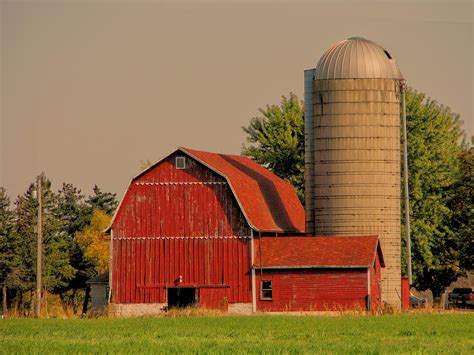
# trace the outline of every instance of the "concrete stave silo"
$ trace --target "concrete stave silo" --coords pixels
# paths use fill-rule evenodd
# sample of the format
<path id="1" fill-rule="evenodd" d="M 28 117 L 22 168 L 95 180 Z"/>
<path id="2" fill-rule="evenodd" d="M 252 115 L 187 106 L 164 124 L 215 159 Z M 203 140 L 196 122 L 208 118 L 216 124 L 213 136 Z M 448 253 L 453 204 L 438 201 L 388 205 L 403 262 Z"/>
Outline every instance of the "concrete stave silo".
<path id="1" fill-rule="evenodd" d="M 305 114 L 312 116 L 305 119 L 306 147 L 306 185 L 307 233 L 313 235 L 378 235 L 381 240 L 386 267 L 382 275 L 383 300 L 397 308 L 400 306 L 401 275 L 400 264 L 400 85 L 403 79 L 396 63 L 388 52 L 377 44 L 359 37 L 354 37 L 336 44 L 321 57 L 315 69 L 305 71 Z"/>

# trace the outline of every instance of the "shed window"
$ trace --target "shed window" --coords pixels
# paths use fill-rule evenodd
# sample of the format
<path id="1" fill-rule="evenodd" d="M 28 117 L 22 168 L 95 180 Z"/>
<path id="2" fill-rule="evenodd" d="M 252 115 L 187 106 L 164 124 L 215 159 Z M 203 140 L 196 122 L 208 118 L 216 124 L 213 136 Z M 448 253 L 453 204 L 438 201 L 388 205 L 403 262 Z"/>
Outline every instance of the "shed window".
<path id="1" fill-rule="evenodd" d="M 179 157 L 176 157 L 176 169 L 185 169 L 186 167 L 186 162 L 185 157 L 181 156 L 177 156 Z"/>
<path id="2" fill-rule="evenodd" d="M 267 281 L 261 281 L 261 299 L 264 300 L 272 300 L 272 281 L 265 280 Z"/>

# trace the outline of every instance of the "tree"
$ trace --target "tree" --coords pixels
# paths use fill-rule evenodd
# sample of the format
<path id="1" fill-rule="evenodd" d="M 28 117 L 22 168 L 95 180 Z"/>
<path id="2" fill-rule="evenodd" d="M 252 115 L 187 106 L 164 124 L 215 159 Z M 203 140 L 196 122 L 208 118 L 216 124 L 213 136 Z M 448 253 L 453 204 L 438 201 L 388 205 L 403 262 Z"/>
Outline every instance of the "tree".
<path id="1" fill-rule="evenodd" d="M 52 191 L 50 181 L 45 175 L 41 173 L 43 209 L 43 280 L 44 286 L 50 293 L 58 293 L 66 289 L 70 280 L 74 277 L 75 271 L 70 262 L 69 244 L 67 239 L 66 224 L 61 220 L 58 199 L 58 195 Z M 36 183 L 31 183 L 25 193 L 17 197 L 15 213 L 15 252 L 21 262 L 19 272 L 21 283 L 19 290 L 19 306 L 23 304 L 22 295 L 24 291 L 31 291 L 35 288 L 36 278 L 37 235 L 36 231 L 37 225 L 38 201 L 36 197 Z"/>
<path id="2" fill-rule="evenodd" d="M 108 271 L 109 267 L 109 241 L 106 239 L 103 231 L 109 224 L 111 220 L 111 216 L 107 214 L 103 211 L 95 208 L 90 225 L 80 232 L 76 234 L 76 240 L 86 257 L 95 267 L 97 273 L 102 273 Z"/>
<path id="3" fill-rule="evenodd" d="M 455 189 L 456 195 L 452 202 L 452 208 L 455 212 L 452 221 L 452 228 L 457 229 L 462 237 L 463 242 L 461 246 L 461 254 L 465 256 L 462 261 L 461 267 L 466 270 L 473 270 L 474 266 L 474 147 L 471 147 L 468 151 L 464 152 L 461 157 L 462 167 L 462 175 L 460 181 Z"/>
<path id="4" fill-rule="evenodd" d="M 412 224 L 412 240 L 414 284 L 419 289 L 431 289 L 435 297 L 439 296 L 446 286 L 473 267 L 473 151 L 468 152 L 462 141 L 462 130 L 460 124 L 460 118 L 449 109 L 428 98 L 408 88 L 407 97 L 408 155 L 410 179 L 409 183 L 410 205 Z M 263 117 L 253 117 L 248 127 L 243 127 L 250 145 L 243 147 L 242 153 L 252 158 L 292 184 L 303 201 L 304 147 L 304 132 L 303 105 L 293 93 L 289 98 L 283 97 L 280 106 L 272 105 L 260 110 Z M 402 210 L 402 223 L 404 223 L 404 214 Z M 401 262 L 405 264 L 405 254 Z M 404 230 L 402 237 L 405 241 Z"/>
<path id="5" fill-rule="evenodd" d="M 70 264 L 74 271 L 74 276 L 63 289 L 58 290 L 64 310 L 67 303 L 72 303 L 74 313 L 76 313 L 77 305 L 84 301 L 81 299 L 82 293 L 76 291 L 86 288 L 86 281 L 95 275 L 94 270 L 94 266 L 87 260 L 78 244 L 75 240 L 75 235 L 84 228 L 89 225 L 91 216 L 89 212 L 90 208 L 85 202 L 80 190 L 71 184 L 63 183 L 62 187 L 58 192 L 58 200 L 57 217 L 62 223 L 63 228 L 66 234 L 65 238 L 68 245 Z M 71 295 L 65 293 L 71 290 Z"/>
<path id="6" fill-rule="evenodd" d="M 92 218 L 93 213 L 94 209 L 99 209 L 103 211 L 107 214 L 112 215 L 115 211 L 118 205 L 118 201 L 117 201 L 115 193 L 102 192 L 100 188 L 96 184 L 93 189 L 93 195 L 88 198 L 86 202 L 89 207 L 90 218 Z"/>
<path id="7" fill-rule="evenodd" d="M 288 98 L 282 95 L 280 106 L 274 105 L 267 105 L 266 109 L 259 109 L 262 116 L 253 117 L 248 127 L 241 127 L 248 136 L 246 141 L 251 144 L 247 146 L 243 145 L 242 154 L 250 157 L 293 185 L 295 188 L 302 202 L 304 198 L 304 105 L 295 94 L 290 93 Z"/>
<path id="8" fill-rule="evenodd" d="M 437 299 L 447 286 L 466 272 L 465 255 L 462 250 L 469 237 L 463 230 L 466 226 L 460 209 L 467 197 L 459 194 L 461 188 L 466 182 L 466 178 L 463 174 L 462 156 L 467 152 L 462 140 L 463 132 L 461 128 L 459 115 L 455 114 L 448 108 L 409 88 L 406 93 L 409 176 L 410 209 L 412 236 L 412 261 L 415 287 L 422 290 L 430 289 Z"/>
<path id="9" fill-rule="evenodd" d="M 34 184 L 30 184 L 28 188 L 24 194 L 16 197 L 15 204 L 15 219 L 14 240 L 12 240 L 15 255 L 20 262 L 17 269 L 18 282 L 15 288 L 16 307 L 19 311 L 24 312 L 24 305 L 23 292 L 30 291 L 31 298 L 35 287 L 36 273 L 36 246 L 37 236 L 36 232 L 38 204 L 35 194 L 36 188 Z M 34 307 L 31 301 L 29 306 Z"/>
<path id="10" fill-rule="evenodd" d="M 10 208 L 10 200 L 4 188 L 0 186 L 0 284 L 2 288 L 2 308 L 3 312 L 7 312 L 7 290 L 16 288 L 19 284 L 18 269 L 19 261 L 14 252 L 13 234 L 14 228 L 14 215 Z"/>
<path id="11" fill-rule="evenodd" d="M 68 183 L 63 183 L 62 187 L 58 192 L 58 201 L 59 213 L 58 218 L 60 218 L 67 234 L 72 240 L 77 231 L 82 229 L 89 223 L 90 219 L 84 199 L 84 195 L 81 194 L 81 190 Z"/>
<path id="12" fill-rule="evenodd" d="M 59 293 L 66 289 L 70 280 L 75 276 L 75 269 L 71 266 L 70 253 L 70 244 L 68 240 L 68 221 L 63 219 L 64 214 L 61 208 L 60 201 L 60 196 L 52 191 L 51 186 L 51 182 L 43 173 L 40 177 L 42 182 L 43 210 L 43 250 L 44 254 L 43 267 L 43 275 L 44 285 L 49 292 L 54 293 Z"/>

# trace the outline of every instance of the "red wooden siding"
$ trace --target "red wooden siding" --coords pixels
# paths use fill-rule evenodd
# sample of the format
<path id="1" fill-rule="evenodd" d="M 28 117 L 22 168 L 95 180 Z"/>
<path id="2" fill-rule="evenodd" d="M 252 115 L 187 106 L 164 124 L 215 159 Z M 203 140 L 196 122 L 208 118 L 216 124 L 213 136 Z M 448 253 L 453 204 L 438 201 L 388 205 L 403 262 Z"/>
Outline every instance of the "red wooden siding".
<path id="1" fill-rule="evenodd" d="M 310 269 L 308 270 L 264 270 L 262 277 L 257 269 L 257 310 L 262 311 L 323 311 L 357 309 L 366 310 L 366 298 L 368 291 L 367 269 Z M 272 300 L 260 300 L 261 290 L 261 280 L 272 280 L 273 294 Z"/>
<path id="2" fill-rule="evenodd" d="M 165 288 L 180 286 L 201 287 L 220 286 L 219 291 L 212 291 L 203 288 L 199 290 L 201 303 L 207 306 L 218 304 L 223 291 L 228 302 L 251 302 L 249 241 L 250 229 L 231 191 L 223 178 L 191 158 L 186 157 L 187 165 L 186 169 L 179 170 L 175 168 L 175 157 L 183 154 L 175 153 L 135 180 L 128 190 L 112 225 L 113 237 L 113 259 L 112 302 L 121 303 L 157 303 L 166 302 L 167 293 Z M 180 285 L 175 282 L 181 274 L 183 281 Z"/>
<path id="3" fill-rule="evenodd" d="M 220 287 L 210 287 L 208 288 L 201 288 L 199 292 L 200 303 L 200 307 L 208 309 L 218 309 L 224 311 L 228 311 L 228 289 Z"/>
<path id="4" fill-rule="evenodd" d="M 145 303 L 166 302 L 166 288 L 180 286 L 196 287 L 217 286 L 228 286 L 227 295 L 229 302 L 251 302 L 251 293 L 249 287 L 251 283 L 249 245 L 249 239 L 226 238 L 188 238 L 148 239 L 127 238 L 114 240 L 114 257 L 112 289 L 113 302 L 120 303 Z M 183 283 L 178 284 L 177 280 L 181 274 Z"/>
<path id="5" fill-rule="evenodd" d="M 113 227 L 114 237 L 127 237 L 134 238 L 139 237 L 162 236 L 170 237 L 175 236 L 248 236 L 250 232 L 248 225 L 230 189 L 224 179 L 190 158 L 186 158 L 188 165 L 186 169 L 179 170 L 174 167 L 176 154 L 173 154 L 158 165 L 133 182 L 127 192 L 114 220 Z"/>

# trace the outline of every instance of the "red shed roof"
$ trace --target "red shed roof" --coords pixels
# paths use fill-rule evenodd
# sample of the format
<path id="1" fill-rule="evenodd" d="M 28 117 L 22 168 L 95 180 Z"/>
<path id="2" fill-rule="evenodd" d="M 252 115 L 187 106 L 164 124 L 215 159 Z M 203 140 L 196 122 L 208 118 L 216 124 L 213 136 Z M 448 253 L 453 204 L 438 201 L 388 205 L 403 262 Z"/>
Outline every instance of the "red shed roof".
<path id="1" fill-rule="evenodd" d="M 290 184 L 247 157 L 235 155 L 212 153 L 180 147 L 180 150 L 208 167 L 226 179 L 234 194 L 250 226 L 257 231 L 264 232 L 304 232 L 305 226 L 305 213 L 294 189 Z"/>
<path id="2" fill-rule="evenodd" d="M 317 237 L 307 236 L 281 236 L 277 237 L 264 237 L 255 241 L 262 243 L 256 246 L 256 252 L 255 263 L 257 267 L 268 268 L 302 268 L 347 267 L 367 267 L 372 265 L 375 259 L 376 253 L 379 253 L 380 261 L 383 267 L 384 265 L 383 257 L 377 236 L 321 236 Z"/>

